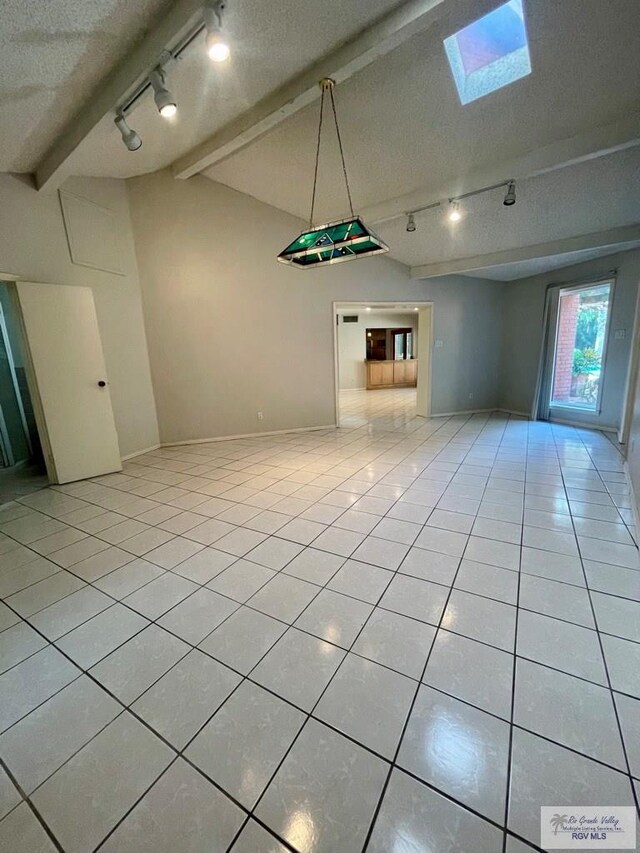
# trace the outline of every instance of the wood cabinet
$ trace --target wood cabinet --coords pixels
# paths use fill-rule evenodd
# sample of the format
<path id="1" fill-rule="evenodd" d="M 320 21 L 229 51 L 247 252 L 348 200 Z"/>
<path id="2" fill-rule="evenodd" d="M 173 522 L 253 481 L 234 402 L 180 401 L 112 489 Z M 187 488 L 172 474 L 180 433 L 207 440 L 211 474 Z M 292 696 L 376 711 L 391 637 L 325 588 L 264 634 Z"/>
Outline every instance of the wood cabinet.
<path id="1" fill-rule="evenodd" d="M 400 360 L 393 363 L 393 384 L 398 385 L 405 384 L 406 380 L 406 364 L 405 360 Z"/>
<path id="2" fill-rule="evenodd" d="M 392 362 L 382 362 L 382 378 L 381 385 L 394 385 L 394 366 Z"/>
<path id="3" fill-rule="evenodd" d="M 365 361 L 366 367 L 367 389 L 417 386 L 417 359 L 406 360 Z"/>
<path id="4" fill-rule="evenodd" d="M 418 364 L 416 359 L 412 359 L 404 361 L 405 367 L 405 383 L 412 385 L 417 385 L 417 368 Z"/>
<path id="5" fill-rule="evenodd" d="M 367 388 L 382 386 L 383 383 L 382 378 L 382 362 L 367 362 L 366 366 L 367 368 Z"/>

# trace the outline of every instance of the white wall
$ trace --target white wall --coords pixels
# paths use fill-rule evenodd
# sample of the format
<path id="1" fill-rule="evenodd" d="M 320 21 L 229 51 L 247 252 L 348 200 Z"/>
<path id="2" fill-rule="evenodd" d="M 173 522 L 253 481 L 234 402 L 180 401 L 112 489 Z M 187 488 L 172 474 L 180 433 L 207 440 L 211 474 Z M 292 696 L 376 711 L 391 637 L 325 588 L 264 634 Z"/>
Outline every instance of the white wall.
<path id="1" fill-rule="evenodd" d="M 640 520 L 640 370 L 637 371 L 632 403 L 632 416 L 627 449 L 627 455 L 628 471 L 634 492 L 636 517 Z"/>
<path id="2" fill-rule="evenodd" d="M 546 288 L 550 284 L 568 283 L 602 277 L 614 268 L 618 270 L 611 309 L 610 333 L 606 350 L 606 363 L 600 414 L 571 411 L 569 418 L 587 422 L 598 427 L 617 428 L 620 423 L 628 370 L 636 300 L 640 278 L 640 250 L 633 250 L 506 284 L 505 289 L 501 378 L 501 407 L 529 414 L 531 409 L 536 380 L 541 345 L 543 312 Z M 625 329 L 625 338 L 615 338 L 615 331 Z"/>
<path id="3" fill-rule="evenodd" d="M 334 386 L 333 301 L 434 301 L 435 337 L 444 339 L 444 346 L 433 353 L 433 413 L 496 406 L 499 353 L 492 332 L 499 321 L 501 285 L 456 276 L 436 282 L 412 282 L 406 267 L 388 258 L 378 257 L 315 270 L 301 270 L 277 264 L 276 255 L 302 228 L 302 221 L 199 175 L 187 181 L 175 180 L 167 170 L 131 179 L 128 184 L 161 440 L 166 442 L 333 424 L 336 420 Z M 257 421 L 257 411 L 264 412 L 264 421 Z"/>
<path id="4" fill-rule="evenodd" d="M 362 309 L 349 312 L 359 317 L 358 323 L 343 323 L 343 316 L 339 317 L 337 328 L 338 332 L 339 389 L 361 389 L 366 387 L 366 372 L 365 368 L 366 350 L 366 330 L 381 328 L 412 328 L 414 333 L 413 354 L 417 355 L 417 313 L 407 314 L 389 314 L 385 315 L 373 313 L 369 314 Z"/>
<path id="5" fill-rule="evenodd" d="M 37 193 L 26 176 L 0 174 L 0 273 L 14 274 L 24 279 L 46 283 L 91 286 L 94 294 L 99 325 L 106 362 L 121 454 L 128 455 L 158 443 L 158 433 L 141 302 L 139 282 L 128 205 L 127 189 L 124 181 L 107 179 L 73 178 L 66 182 L 65 189 L 110 209 L 115 213 L 120 230 L 124 275 L 120 276 L 76 265 L 71 262 L 57 193 Z"/>

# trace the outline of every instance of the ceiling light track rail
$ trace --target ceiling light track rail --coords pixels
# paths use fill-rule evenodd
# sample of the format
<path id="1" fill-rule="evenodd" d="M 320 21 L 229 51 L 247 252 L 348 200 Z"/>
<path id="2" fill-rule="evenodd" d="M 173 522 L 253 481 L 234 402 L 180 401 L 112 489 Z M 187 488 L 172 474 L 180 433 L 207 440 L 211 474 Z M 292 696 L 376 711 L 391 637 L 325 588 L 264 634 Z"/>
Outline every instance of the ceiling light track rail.
<path id="1" fill-rule="evenodd" d="M 516 179 L 510 178 L 503 181 L 448 198 L 449 208 L 448 218 L 450 222 L 456 223 L 463 217 L 460 208 L 460 204 L 463 200 L 505 187 L 506 191 L 503 202 L 504 206 L 510 207 L 516 203 Z M 427 205 L 390 217 L 386 221 L 403 216 L 407 217 L 406 231 L 413 234 L 417 229 L 415 219 L 417 215 L 442 206 L 444 201 L 437 201 Z"/>
<path id="2" fill-rule="evenodd" d="M 459 202 L 465 199 L 498 189 L 504 187 L 508 187 L 512 184 L 515 184 L 515 179 L 511 178 L 501 182 L 459 195 L 451 197 L 448 201 L 452 202 L 456 201 Z"/>
<path id="3" fill-rule="evenodd" d="M 128 127 L 125 119 L 137 105 L 139 100 L 151 89 L 159 112 L 165 118 L 172 118 L 177 112 L 176 100 L 166 87 L 167 67 L 171 62 L 179 60 L 182 54 L 202 33 L 206 33 L 205 43 L 208 56 L 216 63 L 222 62 L 229 58 L 230 50 L 223 25 L 223 14 L 226 4 L 225 0 L 216 0 L 206 3 L 203 8 L 202 19 L 198 21 L 171 46 L 161 51 L 156 63 L 149 71 L 126 95 L 115 108 L 115 123 L 121 133 L 123 142 L 130 151 L 138 150 L 142 144 L 139 136 Z M 135 146 L 131 143 L 135 137 Z"/>
<path id="4" fill-rule="evenodd" d="M 141 97 L 148 91 L 152 89 L 152 85 L 150 81 L 150 75 L 159 69 L 164 70 L 171 61 L 178 58 L 178 54 L 170 50 L 165 50 L 159 56 L 157 65 L 149 73 L 149 75 L 132 90 L 116 109 L 117 113 L 126 116 L 132 111 Z"/>

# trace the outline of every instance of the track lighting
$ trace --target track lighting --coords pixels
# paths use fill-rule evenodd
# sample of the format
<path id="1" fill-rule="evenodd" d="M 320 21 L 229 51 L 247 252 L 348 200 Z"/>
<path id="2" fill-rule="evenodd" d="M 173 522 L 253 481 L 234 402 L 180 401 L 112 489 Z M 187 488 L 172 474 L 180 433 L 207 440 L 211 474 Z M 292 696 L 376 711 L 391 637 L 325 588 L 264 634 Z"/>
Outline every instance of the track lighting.
<path id="1" fill-rule="evenodd" d="M 222 24 L 222 12 L 225 7 L 223 0 L 218 0 L 218 2 L 206 5 L 204 9 L 204 19 L 206 31 L 206 40 L 205 40 L 207 52 L 212 61 L 217 62 L 224 62 L 230 57 L 230 49 L 228 43 Z"/>
<path id="2" fill-rule="evenodd" d="M 507 186 L 507 190 L 503 202 L 503 206 L 513 206 L 516 202 L 516 196 L 515 183 L 514 181 L 510 181 Z"/>
<path id="3" fill-rule="evenodd" d="M 130 129 L 123 114 L 120 112 L 115 117 L 114 122 L 121 134 L 123 142 L 129 151 L 135 151 L 141 148 L 142 144 L 142 140 L 134 130 Z"/>
<path id="4" fill-rule="evenodd" d="M 497 189 L 507 187 L 503 202 L 504 206 L 513 206 L 516 202 L 516 179 L 507 179 L 501 182 L 470 191 L 448 199 L 449 203 L 447 218 L 451 223 L 458 223 L 467 213 L 460 208 L 460 202 L 466 199 L 480 195 Z M 434 202 L 427 205 L 402 214 L 397 212 L 387 219 L 395 219 L 403 216 L 407 216 L 406 231 L 411 233 L 416 231 L 415 215 L 437 207 L 447 202 Z"/>
<path id="5" fill-rule="evenodd" d="M 177 113 L 177 106 L 175 100 L 169 91 L 165 88 L 165 71 L 160 67 L 158 67 L 149 74 L 149 80 L 154 92 L 154 100 L 160 114 L 165 118 L 171 118 Z"/>

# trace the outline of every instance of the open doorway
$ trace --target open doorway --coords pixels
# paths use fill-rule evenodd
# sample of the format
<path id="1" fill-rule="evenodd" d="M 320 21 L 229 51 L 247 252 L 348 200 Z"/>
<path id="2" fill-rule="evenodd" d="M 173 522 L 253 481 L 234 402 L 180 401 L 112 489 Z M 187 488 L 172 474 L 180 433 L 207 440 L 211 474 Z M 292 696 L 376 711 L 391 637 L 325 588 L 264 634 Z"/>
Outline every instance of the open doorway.
<path id="1" fill-rule="evenodd" d="M 408 422 L 419 416 L 426 417 L 430 416 L 431 375 L 432 303 L 337 303 L 333 305 L 334 322 L 336 421 L 339 426 L 359 426 L 368 423 L 383 425 L 388 418 L 393 418 L 396 424 L 399 418 Z"/>
<path id="2" fill-rule="evenodd" d="M 0 281 L 0 504 L 43 487 L 48 481 L 25 369 L 25 348 L 13 284 Z"/>

